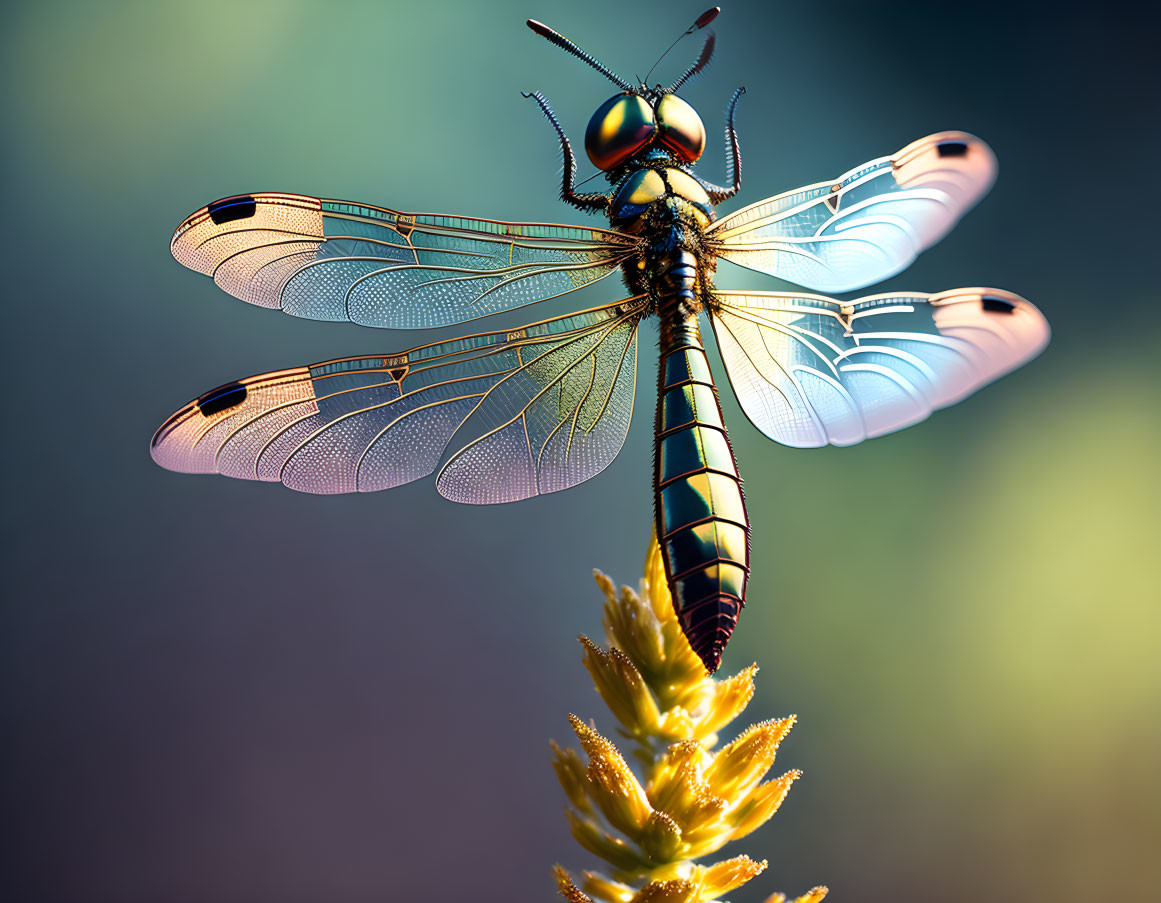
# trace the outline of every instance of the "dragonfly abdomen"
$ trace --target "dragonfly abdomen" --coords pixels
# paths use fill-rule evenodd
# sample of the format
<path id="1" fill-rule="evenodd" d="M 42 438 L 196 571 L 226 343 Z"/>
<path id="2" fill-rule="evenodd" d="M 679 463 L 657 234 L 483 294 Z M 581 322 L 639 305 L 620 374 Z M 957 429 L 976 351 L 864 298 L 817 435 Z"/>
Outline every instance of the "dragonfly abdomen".
<path id="1" fill-rule="evenodd" d="M 718 399 L 700 336 L 695 309 L 696 259 L 687 251 L 676 252 L 663 271 L 659 295 L 660 334 L 659 391 L 656 424 L 654 472 L 656 530 L 676 612 L 688 641 L 710 672 L 716 671 L 743 604 L 748 567 L 748 523 L 737 465 L 724 426 Z"/>

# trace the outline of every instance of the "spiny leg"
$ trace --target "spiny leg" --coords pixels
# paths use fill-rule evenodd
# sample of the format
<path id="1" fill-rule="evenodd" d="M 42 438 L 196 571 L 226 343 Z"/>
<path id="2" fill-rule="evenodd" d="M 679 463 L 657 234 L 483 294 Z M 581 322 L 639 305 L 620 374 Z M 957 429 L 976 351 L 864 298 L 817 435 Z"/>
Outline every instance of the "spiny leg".
<path id="1" fill-rule="evenodd" d="M 735 92 L 728 106 L 726 128 L 725 132 L 727 157 L 727 181 L 731 183 L 731 187 L 723 188 L 706 182 L 702 183 L 710 197 L 711 202 L 716 205 L 736 195 L 740 189 L 741 181 L 741 165 L 739 144 L 734 122 L 736 104 L 741 95 L 745 93 L 745 87 L 740 87 Z"/>
<path id="2" fill-rule="evenodd" d="M 557 132 L 561 146 L 563 158 L 563 172 L 561 194 L 561 200 L 579 209 L 591 212 L 605 210 L 610 206 L 611 200 L 607 195 L 597 193 L 587 194 L 578 194 L 575 190 L 576 160 L 567 137 L 543 95 L 539 92 L 527 93 L 522 92 L 524 97 L 534 99 Z"/>

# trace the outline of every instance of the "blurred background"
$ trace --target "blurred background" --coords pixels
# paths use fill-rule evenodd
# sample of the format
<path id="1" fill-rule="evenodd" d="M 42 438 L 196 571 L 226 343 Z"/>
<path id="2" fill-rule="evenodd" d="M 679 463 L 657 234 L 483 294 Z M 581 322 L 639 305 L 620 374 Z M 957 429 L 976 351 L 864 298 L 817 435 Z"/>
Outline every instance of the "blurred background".
<path id="1" fill-rule="evenodd" d="M 523 27 L 529 15 L 558 28 L 625 76 L 641 75 L 705 2 L 215 2 L 189 3 L 6 3 L 2 16 L 6 383 L 12 388 L 5 457 L 2 733 L 5 897 L 22 901 L 551 901 L 550 864 L 596 865 L 567 835 L 547 739 L 569 740 L 568 711 L 614 729 L 580 664 L 576 633 L 600 634 L 594 566 L 635 585 L 651 527 L 652 331 L 644 335 L 637 419 L 624 452 L 600 478 L 569 492 L 493 509 L 455 506 L 424 481 L 382 494 L 321 498 L 262 484 L 169 474 L 149 460 L 151 432 L 185 401 L 231 378 L 342 356 L 398 350 L 436 337 L 293 320 L 234 300 L 169 258 L 168 236 L 184 216 L 217 196 L 276 189 L 498 219 L 581 221 L 559 201 L 556 138 L 521 90 L 543 89 L 576 142 L 611 85 Z M 887 288 L 1005 287 L 1031 299 L 1050 317 L 1055 338 L 1041 359 L 920 426 L 855 448 L 794 451 L 765 440 L 722 392 L 754 519 L 754 578 L 722 673 L 762 664 L 751 720 L 794 712 L 801 718 L 775 766 L 806 771 L 775 820 L 731 851 L 771 860 L 768 872 L 731 898 L 744 903 L 826 882 L 835 900 L 921 901 L 1146 899 L 1161 882 L 1161 615 L 1157 296 L 1158 7 L 1010 3 L 730 2 L 718 22 L 718 58 L 684 94 L 703 114 L 712 139 L 700 170 L 724 179 L 719 123 L 731 91 L 746 85 L 738 116 L 745 167 L 741 204 L 837 174 L 939 129 L 965 129 L 988 140 L 1000 160 L 1000 180 L 975 212 Z M 500 327 L 614 299 L 612 278 L 574 298 L 496 320 Z M 724 263 L 719 286 L 775 288 L 778 284 Z M 658 78 L 676 76 L 697 51 L 692 40 L 665 62 Z"/>

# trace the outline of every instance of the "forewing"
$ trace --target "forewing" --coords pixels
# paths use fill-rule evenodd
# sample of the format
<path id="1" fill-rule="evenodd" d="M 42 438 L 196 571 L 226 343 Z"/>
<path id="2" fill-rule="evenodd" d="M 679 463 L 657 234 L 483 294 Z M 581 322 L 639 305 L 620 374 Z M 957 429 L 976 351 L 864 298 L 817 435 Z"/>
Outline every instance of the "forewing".
<path id="1" fill-rule="evenodd" d="M 721 258 L 820 291 L 845 292 L 878 282 L 906 268 L 920 252 L 938 242 L 990 187 L 996 177 L 996 160 L 986 143 L 963 132 L 944 132 L 915 141 L 894 155 L 874 160 L 832 181 L 812 185 L 759 202 L 719 220 L 707 231 Z"/>
<path id="2" fill-rule="evenodd" d="M 405 214 L 383 208 L 289 194 L 265 193 L 222 199 L 192 214 L 176 230 L 170 246 L 176 259 L 187 267 L 212 277 L 221 288 L 244 301 L 310 319 L 351 322 L 383 328 L 429 328 L 453 324 L 516 308 L 578 289 L 611 273 L 633 249 L 636 242 L 619 232 L 562 225 L 501 222 L 431 214 Z"/>
<path id="3" fill-rule="evenodd" d="M 621 449 L 632 408 L 637 323 L 644 305 L 640 298 L 504 332 L 481 334 L 416 348 L 398 355 L 355 357 L 253 377 L 212 390 L 174 414 L 156 433 L 150 449 L 156 462 L 171 470 L 280 482 L 299 491 L 325 494 L 386 489 L 423 477 L 435 471 L 455 432 L 470 418 L 481 425 L 516 418 L 528 424 L 529 436 L 543 437 L 530 484 L 522 448 L 510 448 L 482 440 L 470 446 L 473 471 L 458 484 L 474 488 L 462 499 L 439 489 L 459 501 L 502 502 L 565 488 L 596 475 Z M 548 401 L 557 386 L 561 392 L 555 415 L 565 423 L 553 432 L 547 425 L 555 413 Z M 577 393 L 576 381 L 581 370 L 587 374 L 590 389 Z M 465 459 L 466 448 L 448 463 Z M 538 382 L 545 391 L 531 392 Z"/>
<path id="4" fill-rule="evenodd" d="M 1035 357 L 1046 345 L 1050 334 L 1046 320 L 1033 305 L 1016 295 L 996 289 L 967 288 L 932 295 L 901 293 L 879 295 L 845 303 L 813 295 L 719 292 L 711 320 L 731 384 L 743 410 L 758 429 L 774 440 L 792 446 L 849 445 L 912 425 Z"/>

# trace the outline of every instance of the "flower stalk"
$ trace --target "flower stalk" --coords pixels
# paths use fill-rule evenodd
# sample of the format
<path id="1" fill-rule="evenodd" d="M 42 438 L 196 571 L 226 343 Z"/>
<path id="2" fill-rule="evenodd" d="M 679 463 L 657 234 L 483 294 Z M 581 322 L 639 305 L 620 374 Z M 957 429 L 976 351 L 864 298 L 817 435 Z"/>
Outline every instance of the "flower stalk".
<path id="1" fill-rule="evenodd" d="M 581 635 L 583 662 L 597 690 L 618 723 L 618 733 L 632 744 L 631 757 L 640 769 L 641 779 L 612 741 L 573 714 L 569 718 L 582 752 L 552 744 L 554 770 L 568 800 L 566 815 L 572 835 L 584 849 L 608 863 L 608 873 L 585 871 L 578 882 L 560 865 L 554 871 L 560 893 L 572 903 L 710 903 L 748 882 L 768 866 L 743 854 L 705 866 L 695 861 L 756 830 L 775 814 L 800 772 L 793 770 L 766 781 L 780 743 L 794 724 L 794 716 L 757 723 L 718 749 L 718 734 L 741 714 L 753 696 L 756 664 L 723 681 L 710 677 L 684 637 L 674 612 L 656 539 L 651 541 L 640 593 L 624 586 L 618 591 L 610 579 L 598 571 L 594 576 L 605 597 L 603 619 L 608 649 Z M 828 890 L 817 886 L 794 903 L 818 903 Z M 785 897 L 776 893 L 766 903 L 784 903 Z"/>

